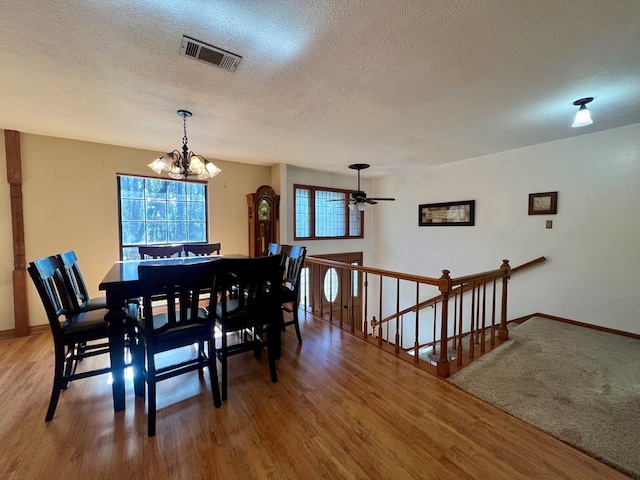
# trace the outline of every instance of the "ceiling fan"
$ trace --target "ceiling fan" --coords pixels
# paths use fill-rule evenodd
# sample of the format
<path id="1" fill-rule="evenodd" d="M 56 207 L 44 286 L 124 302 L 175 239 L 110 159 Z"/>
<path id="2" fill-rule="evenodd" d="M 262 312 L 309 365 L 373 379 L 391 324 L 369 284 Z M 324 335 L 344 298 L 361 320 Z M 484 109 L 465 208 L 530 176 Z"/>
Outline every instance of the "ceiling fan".
<path id="1" fill-rule="evenodd" d="M 358 190 L 351 193 L 351 198 L 349 202 L 349 207 L 353 209 L 357 207 L 358 209 L 362 210 L 366 204 L 370 204 L 374 205 L 378 203 L 378 201 L 395 201 L 395 198 L 375 198 L 367 197 L 366 193 L 361 190 L 360 183 L 360 172 L 361 170 L 369 168 L 370 164 L 357 163 L 348 165 L 349 169 L 358 170 Z"/>

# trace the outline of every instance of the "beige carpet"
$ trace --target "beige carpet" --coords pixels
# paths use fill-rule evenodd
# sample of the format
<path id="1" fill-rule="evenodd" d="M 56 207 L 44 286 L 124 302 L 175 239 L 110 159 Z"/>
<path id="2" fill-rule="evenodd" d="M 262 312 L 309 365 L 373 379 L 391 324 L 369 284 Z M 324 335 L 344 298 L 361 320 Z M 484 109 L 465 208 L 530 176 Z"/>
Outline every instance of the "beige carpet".
<path id="1" fill-rule="evenodd" d="M 450 382 L 473 395 L 486 401 L 640 480 L 640 341 L 591 329 L 536 317 L 515 328 L 510 328 L 510 340 L 451 377 Z"/>

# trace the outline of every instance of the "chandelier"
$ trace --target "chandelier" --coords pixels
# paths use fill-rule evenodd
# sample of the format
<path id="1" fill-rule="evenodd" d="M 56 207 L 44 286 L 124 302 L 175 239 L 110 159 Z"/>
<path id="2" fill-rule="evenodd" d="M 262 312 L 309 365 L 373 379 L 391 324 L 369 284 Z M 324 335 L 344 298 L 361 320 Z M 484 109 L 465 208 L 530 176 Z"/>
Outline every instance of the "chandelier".
<path id="1" fill-rule="evenodd" d="M 183 128 L 184 134 L 183 139 L 182 152 L 175 150 L 164 155 L 148 165 L 152 170 L 158 174 L 162 174 L 162 172 L 167 172 L 168 176 L 175 179 L 186 179 L 191 176 L 195 176 L 200 180 L 205 180 L 218 175 L 222 170 L 200 155 L 196 155 L 188 149 L 187 129 L 186 128 L 186 119 L 192 116 L 191 112 L 184 110 L 177 110 L 177 114 L 183 118 Z"/>

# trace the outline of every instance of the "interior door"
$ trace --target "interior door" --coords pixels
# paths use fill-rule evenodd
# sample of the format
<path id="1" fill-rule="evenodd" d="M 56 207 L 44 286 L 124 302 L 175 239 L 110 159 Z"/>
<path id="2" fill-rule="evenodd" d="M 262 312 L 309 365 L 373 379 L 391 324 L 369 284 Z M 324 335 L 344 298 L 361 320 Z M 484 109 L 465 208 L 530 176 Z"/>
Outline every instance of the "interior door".
<path id="1" fill-rule="evenodd" d="M 315 271 L 312 272 L 314 298 L 320 300 L 314 303 L 316 315 L 331 318 L 333 322 L 353 330 L 358 330 L 362 328 L 362 280 L 360 272 L 313 264 Z M 362 252 L 349 253 L 318 255 L 313 254 L 315 257 L 357 265 L 362 265 Z"/>

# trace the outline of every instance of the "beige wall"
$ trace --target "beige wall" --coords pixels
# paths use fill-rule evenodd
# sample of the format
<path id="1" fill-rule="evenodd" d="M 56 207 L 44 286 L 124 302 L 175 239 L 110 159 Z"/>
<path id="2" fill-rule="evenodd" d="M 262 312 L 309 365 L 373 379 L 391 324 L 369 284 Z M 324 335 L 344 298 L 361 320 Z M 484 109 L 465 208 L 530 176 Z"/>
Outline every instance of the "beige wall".
<path id="1" fill-rule="evenodd" d="M 27 261 L 71 249 L 76 251 L 90 294 L 98 296 L 97 286 L 112 263 L 119 258 L 117 194 L 116 173 L 136 174 L 150 176 L 155 175 L 146 165 L 159 156 L 157 152 L 26 134 L 20 134 L 21 141 L 26 257 Z M 248 253 L 248 241 L 246 194 L 271 181 L 271 167 L 215 161 L 223 172 L 209 182 L 209 196 L 210 210 L 209 229 L 210 241 L 221 241 L 223 253 Z M 14 329 L 11 279 L 12 268 L 11 229 L 8 187 L 5 178 L 0 187 L 1 236 L 0 257 L 0 331 Z M 46 318 L 35 288 L 29 283 L 30 325 L 46 324 Z M 3 147 L 1 157 L 4 165 L 5 156 Z"/>

